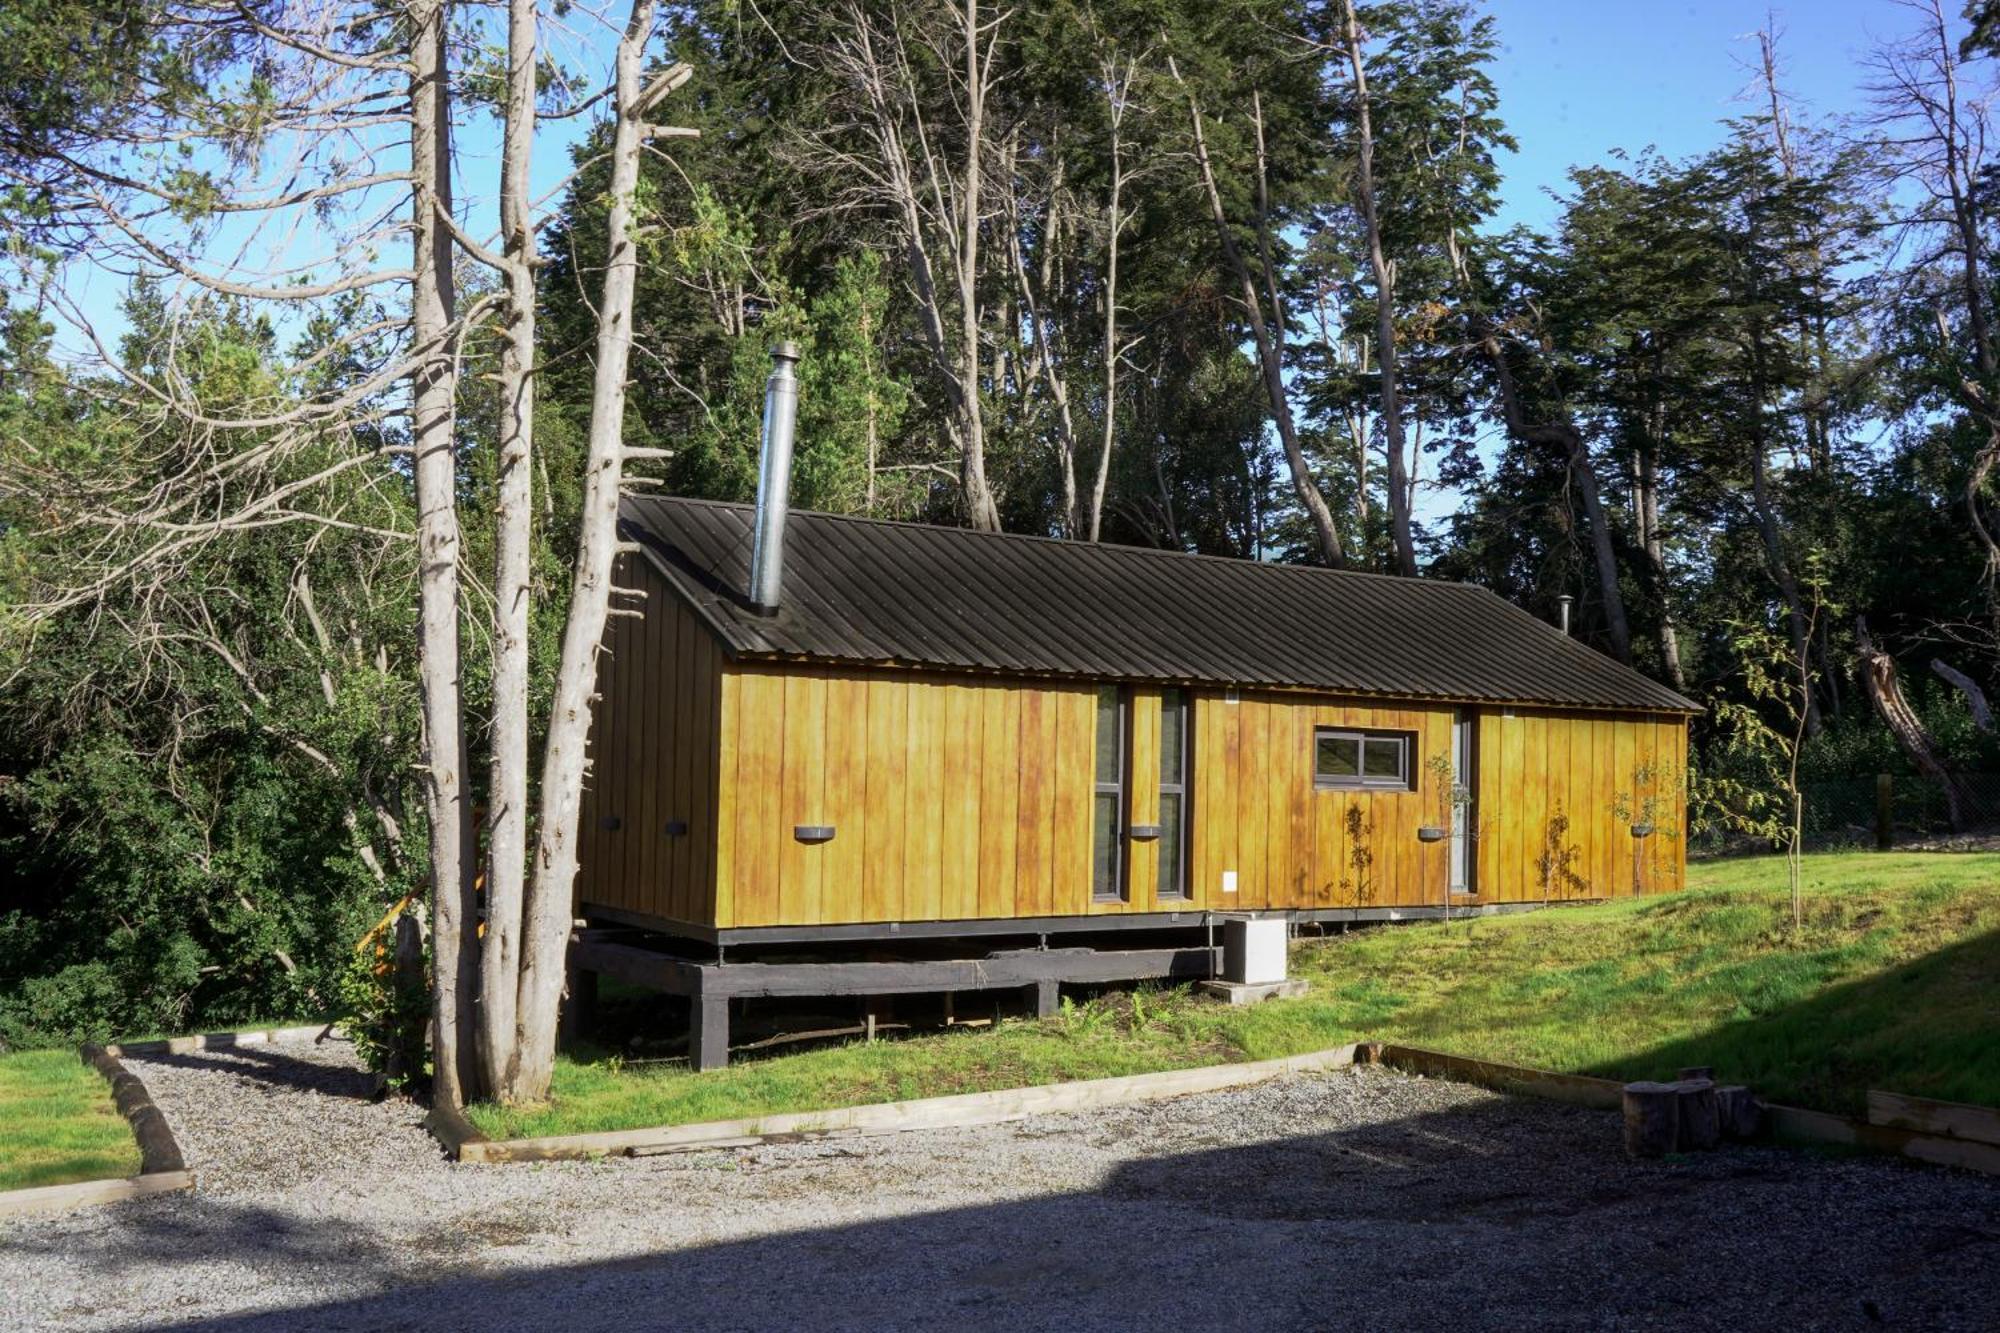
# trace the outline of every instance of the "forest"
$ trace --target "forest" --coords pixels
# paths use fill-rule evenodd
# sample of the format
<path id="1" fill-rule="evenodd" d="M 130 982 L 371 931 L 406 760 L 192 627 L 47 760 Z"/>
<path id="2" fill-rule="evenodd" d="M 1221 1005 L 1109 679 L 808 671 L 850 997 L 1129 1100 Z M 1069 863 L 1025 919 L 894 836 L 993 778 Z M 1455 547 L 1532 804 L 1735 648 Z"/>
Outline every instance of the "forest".
<path id="1" fill-rule="evenodd" d="M 1864 110 L 1816 116 L 1787 87 L 1784 32 L 1769 25 L 1747 46 L 1746 94 L 1695 156 L 1630 151 L 1547 184 L 1560 203 L 1547 228 L 1500 225 L 1502 173 L 1514 141 L 1493 71 L 1508 9 L 1456 0 L 728 0 L 538 5 L 535 0 L 15 0 L 0 9 L 0 227 L 7 277 L 0 365 L 0 1043 L 23 1045 L 335 1012 L 365 1003 L 355 946 L 402 902 L 423 904 L 440 1015 L 439 1079 L 511 1100 L 545 1092 L 585 757 L 595 645 L 623 602 L 609 578 L 619 493 L 752 498 L 769 346 L 801 343 L 797 507 L 1478 583 L 1575 635 L 1702 703 L 1689 774 L 1697 845 L 1792 838 L 1801 789 L 1893 771 L 1937 784 L 1958 827 L 1981 822 L 1980 774 L 2000 767 L 1984 693 L 2000 682 L 2000 290 L 1993 267 L 2000 184 L 1991 149 L 2000 3 L 1888 0 L 1853 72 Z"/>

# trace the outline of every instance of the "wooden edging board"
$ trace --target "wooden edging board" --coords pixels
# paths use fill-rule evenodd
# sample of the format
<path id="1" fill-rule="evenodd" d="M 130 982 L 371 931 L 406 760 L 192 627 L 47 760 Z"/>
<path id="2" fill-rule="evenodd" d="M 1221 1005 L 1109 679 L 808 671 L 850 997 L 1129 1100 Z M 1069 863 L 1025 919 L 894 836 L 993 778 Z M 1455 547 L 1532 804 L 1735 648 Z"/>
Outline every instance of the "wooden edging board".
<path id="1" fill-rule="evenodd" d="M 807 1112 L 780 1114 L 697 1124 L 513 1140 L 459 1139 L 455 1148 L 443 1133 L 438 1136 L 461 1162 L 514 1162 L 694 1151 L 809 1139 L 891 1133 L 905 1130 L 988 1125 L 1044 1114 L 1091 1109 L 1242 1087 L 1285 1075 L 1346 1067 L 1355 1063 L 1357 1047 L 1352 1044 L 1293 1057 Z"/>
<path id="2" fill-rule="evenodd" d="M 1365 1059 L 1403 1072 L 1470 1083 L 1500 1091 L 1541 1097 L 1599 1109 L 1620 1109 L 1623 1084 L 1616 1080 L 1548 1072 L 1389 1043 L 1367 1043 L 1363 1049 Z"/>
<path id="3" fill-rule="evenodd" d="M 2000 1176 L 2000 1146 L 1866 1122 L 1823 1112 L 1767 1104 L 1766 1111 L 1771 1131 L 1778 1139 L 1837 1144 Z"/>
<path id="4" fill-rule="evenodd" d="M 336 1029 L 330 1024 L 311 1025 L 237 1032 L 198 1034 L 174 1038 L 107 1045 L 105 1049 L 115 1057 L 127 1055 L 142 1056 L 165 1054 L 183 1054 L 206 1049 L 222 1049 L 321 1038 Z"/>
<path id="5" fill-rule="evenodd" d="M 142 1081 L 121 1064 L 115 1049 L 87 1043 L 79 1048 L 79 1058 L 107 1080 L 116 1107 L 130 1125 L 141 1156 L 141 1173 L 132 1177 L 81 1181 L 0 1192 L 0 1217 L 66 1209 L 91 1204 L 115 1202 L 193 1189 L 196 1176 L 186 1168 L 183 1155 L 165 1119 L 152 1100 Z"/>
<path id="6" fill-rule="evenodd" d="M 2000 1147 L 2000 1108 L 1944 1101 L 1872 1089 L 1867 1096 L 1868 1121 L 1871 1125 L 1914 1131 Z"/>

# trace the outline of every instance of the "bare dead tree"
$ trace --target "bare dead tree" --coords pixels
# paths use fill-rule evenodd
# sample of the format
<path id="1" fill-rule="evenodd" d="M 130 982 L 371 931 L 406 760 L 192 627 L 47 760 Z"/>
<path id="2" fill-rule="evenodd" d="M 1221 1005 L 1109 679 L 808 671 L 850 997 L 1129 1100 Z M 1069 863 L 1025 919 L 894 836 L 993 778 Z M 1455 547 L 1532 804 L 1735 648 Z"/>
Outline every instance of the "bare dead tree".
<path id="1" fill-rule="evenodd" d="M 1272 420 L 1282 446 L 1296 494 L 1313 527 L 1321 559 L 1330 566 L 1344 563 L 1344 548 L 1330 508 L 1306 459 L 1284 381 L 1286 311 L 1270 255 L 1272 245 L 1263 121 L 1260 99 L 1252 92 L 1252 125 L 1256 147 L 1254 170 L 1257 211 L 1252 225 L 1263 256 L 1260 284 L 1237 243 L 1220 193 L 1215 166 L 1208 148 L 1203 112 L 1198 98 L 1170 56 L 1168 70 L 1187 97 L 1196 165 L 1227 267 L 1238 283 L 1241 305 L 1250 324 Z"/>
<path id="2" fill-rule="evenodd" d="M 1990 733 L 1995 729 L 1990 706 L 1984 691 L 1974 679 L 1953 667 L 1940 658 L 1932 658 L 1931 665 L 1933 672 L 1948 683 L 1964 697 L 1975 725 L 1981 732 Z"/>
<path id="3" fill-rule="evenodd" d="M 983 236 L 989 220 L 986 185 L 997 174 L 1001 142 L 989 120 L 989 100 L 999 73 L 998 48 L 1014 10 L 996 10 L 978 0 L 898 0 L 877 4 L 846 0 L 820 40 L 794 44 L 794 56 L 828 77 L 839 91 L 840 106 L 829 127 L 807 131 L 790 150 L 798 166 L 831 185 L 821 212 L 886 218 L 901 254 L 934 372 L 947 400 L 946 431 L 957 460 L 960 497 L 971 527 L 998 531 L 998 504 L 987 476 L 983 353 L 993 315 L 984 277 Z"/>
<path id="4" fill-rule="evenodd" d="M 1963 365 L 1952 379 L 1958 401 L 1985 437 L 1972 459 L 1962 496 L 1968 525 L 1984 556 L 1988 616 L 1994 635 L 2000 638 L 2000 542 L 1988 492 L 2000 458 L 2000 360 L 1990 296 L 1991 279 L 1979 192 L 1990 165 L 1987 149 L 1992 88 L 1963 89 L 1964 61 L 1951 37 L 1943 0 L 1901 0 L 1901 6 L 1916 16 L 1919 26 L 1910 36 L 1883 44 L 1872 56 L 1874 76 L 1867 88 L 1874 106 L 1874 128 L 1886 140 L 1893 178 L 1917 198 L 1901 220 L 1922 249 L 1910 268 L 1919 279 L 1942 272 L 1958 307 L 1955 323 L 1940 295 L 1936 319 L 1944 356 L 1963 355 Z"/>
<path id="5" fill-rule="evenodd" d="M 1594 464 L 1585 435 L 1565 413 L 1544 421 L 1535 421 L 1527 414 L 1497 324 L 1482 316 L 1475 319 L 1475 341 L 1493 373 L 1504 427 L 1518 443 L 1552 452 L 1564 466 L 1584 510 L 1598 576 L 1599 593 L 1614 656 L 1629 665 L 1631 659 L 1630 628 L 1619 583 L 1619 569 Z"/>
<path id="6" fill-rule="evenodd" d="M 1412 529 L 1412 489 L 1408 447 L 1403 424 L 1398 381 L 1395 317 L 1396 288 L 1394 266 L 1386 256 L 1378 211 L 1374 169 L 1374 137 L 1361 29 L 1353 0 L 1342 0 L 1346 47 L 1355 99 L 1357 144 L 1355 201 L 1363 226 L 1376 299 L 1376 364 L 1386 460 L 1386 479 L 1392 543 L 1398 572 L 1411 578 L 1418 574 Z"/>
<path id="7" fill-rule="evenodd" d="M 1961 832 L 1968 826 L 1970 800 L 1962 779 L 1944 761 L 1931 734 L 1904 695 L 1893 656 L 1877 647 L 1869 632 L 1865 617 L 1856 617 L 1856 637 L 1862 677 L 1872 703 L 1899 746 L 1923 775 L 1938 783 L 1946 799 L 1948 819 L 1954 832 Z"/>
<path id="8" fill-rule="evenodd" d="M 566 972 L 577 858 L 577 828 L 599 656 L 610 613 L 614 563 L 623 546 L 617 535 L 617 516 L 626 462 L 652 455 L 624 445 L 623 430 L 637 273 L 637 190 L 642 152 L 649 138 L 671 133 L 648 119 L 663 99 L 691 78 L 691 67 L 678 63 L 647 80 L 644 66 L 656 19 L 656 0 L 635 0 L 617 48 L 606 262 L 597 310 L 597 339 L 582 511 L 569 608 L 544 752 L 536 848 L 526 902 L 517 1006 L 518 1066 L 502 1095 L 513 1101 L 545 1099 L 553 1069 L 559 1008 Z"/>

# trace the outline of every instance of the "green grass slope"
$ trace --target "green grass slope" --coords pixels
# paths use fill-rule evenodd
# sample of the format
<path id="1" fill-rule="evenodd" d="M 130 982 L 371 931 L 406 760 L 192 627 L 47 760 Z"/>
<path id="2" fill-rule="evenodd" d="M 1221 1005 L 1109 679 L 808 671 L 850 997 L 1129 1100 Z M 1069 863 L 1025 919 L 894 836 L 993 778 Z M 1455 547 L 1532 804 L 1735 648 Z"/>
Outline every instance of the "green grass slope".
<path id="1" fill-rule="evenodd" d="M 0 1191 L 137 1174 L 140 1169 L 139 1155 L 131 1129 L 115 1109 L 105 1080 L 79 1061 L 74 1051 L 42 1050 L 0 1055 Z"/>
<path id="2" fill-rule="evenodd" d="M 1842 853 L 1806 858 L 1804 930 L 1793 931 L 1782 859 L 1731 860 L 1691 866 L 1686 893 L 1507 917 L 1358 931 L 1298 945 L 1293 969 L 1313 983 L 1309 996 L 1237 1010 L 1199 1001 L 1178 990 L 1113 994 L 1050 1019 L 752 1059 L 700 1076 L 676 1065 L 565 1058 L 559 1065 L 551 1104 L 529 1108 L 473 1107 L 472 1119 L 497 1138 L 569 1133 L 756 1115 L 1288 1055 L 1358 1040 L 1394 1041 L 1553 1070 L 1629 1078 L 1669 1075 L 1682 1065 L 1705 1064 L 1773 1099 L 1855 1115 L 1871 1087 L 2000 1106 L 2000 855 Z"/>

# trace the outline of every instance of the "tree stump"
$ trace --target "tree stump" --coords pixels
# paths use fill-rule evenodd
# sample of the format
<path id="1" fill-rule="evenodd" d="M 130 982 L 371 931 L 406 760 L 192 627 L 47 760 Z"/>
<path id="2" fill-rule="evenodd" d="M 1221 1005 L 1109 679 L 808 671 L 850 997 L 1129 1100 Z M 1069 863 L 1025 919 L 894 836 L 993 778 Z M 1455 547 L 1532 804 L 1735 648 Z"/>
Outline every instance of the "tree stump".
<path id="1" fill-rule="evenodd" d="M 1724 1137 L 1732 1140 L 1743 1141 L 1754 1139 L 1761 1129 L 1762 1109 L 1748 1087 L 1733 1085 L 1716 1089 L 1716 1098 L 1720 1128 Z"/>
<path id="2" fill-rule="evenodd" d="M 1678 1084 L 1651 1082 L 1636 1082 L 1624 1086 L 1622 1098 L 1625 1148 L 1630 1156 L 1641 1158 L 1658 1158 L 1676 1149 L 1679 1135 L 1680 1095 Z"/>
<path id="3" fill-rule="evenodd" d="M 1681 1151 L 1698 1151 L 1712 1149 L 1720 1142 L 1720 1123 L 1715 1085 L 1711 1079 L 1685 1079 L 1673 1084 L 1678 1101 L 1678 1145 Z"/>
<path id="4" fill-rule="evenodd" d="M 1713 1081 L 1714 1077 L 1713 1067 L 1705 1066 L 1684 1067 L 1679 1070 L 1676 1076 L 1677 1081 L 1702 1080 L 1708 1080 Z"/>

